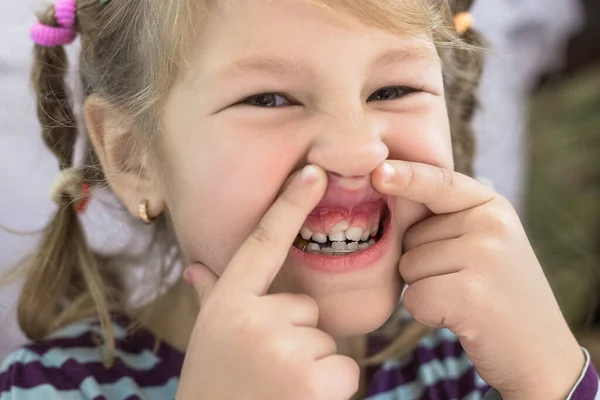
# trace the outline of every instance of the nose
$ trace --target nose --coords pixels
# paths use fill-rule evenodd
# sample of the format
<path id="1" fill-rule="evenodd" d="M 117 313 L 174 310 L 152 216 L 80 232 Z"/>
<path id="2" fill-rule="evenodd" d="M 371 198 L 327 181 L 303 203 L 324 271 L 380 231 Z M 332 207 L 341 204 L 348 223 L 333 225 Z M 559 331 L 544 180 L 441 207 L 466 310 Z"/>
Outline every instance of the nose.
<path id="1" fill-rule="evenodd" d="M 373 118 L 362 113 L 358 116 L 350 117 L 328 115 L 323 117 L 317 125 L 318 132 L 315 140 L 307 155 L 308 163 L 319 165 L 327 171 L 341 177 L 347 177 L 351 178 L 367 176 L 382 162 L 389 156 L 389 149 L 382 140 L 383 127 L 379 126 Z"/>

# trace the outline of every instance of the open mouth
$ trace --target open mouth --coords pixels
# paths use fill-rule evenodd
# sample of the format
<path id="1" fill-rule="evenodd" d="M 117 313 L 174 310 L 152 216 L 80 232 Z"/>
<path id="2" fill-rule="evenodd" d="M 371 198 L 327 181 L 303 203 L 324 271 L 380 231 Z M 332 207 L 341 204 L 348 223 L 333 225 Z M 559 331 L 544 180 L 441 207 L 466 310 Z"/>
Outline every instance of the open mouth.
<path id="1" fill-rule="evenodd" d="M 294 242 L 296 248 L 306 253 L 335 256 L 345 256 L 364 251 L 374 246 L 384 236 L 385 222 L 389 217 L 389 208 L 384 201 L 365 205 L 351 216 L 346 216 L 328 227 L 322 224 L 308 223 L 301 230 Z"/>

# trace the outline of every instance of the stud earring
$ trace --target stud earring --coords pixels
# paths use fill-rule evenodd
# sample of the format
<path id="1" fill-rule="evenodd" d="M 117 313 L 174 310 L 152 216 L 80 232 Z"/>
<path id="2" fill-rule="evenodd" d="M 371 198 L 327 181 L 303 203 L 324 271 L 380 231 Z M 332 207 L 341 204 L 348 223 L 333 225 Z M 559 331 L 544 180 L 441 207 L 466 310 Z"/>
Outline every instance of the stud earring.
<path id="1" fill-rule="evenodd" d="M 139 205 L 138 208 L 138 214 L 141 221 L 148 225 L 153 223 L 155 220 L 155 218 L 149 216 L 149 204 L 148 200 L 142 200 Z"/>

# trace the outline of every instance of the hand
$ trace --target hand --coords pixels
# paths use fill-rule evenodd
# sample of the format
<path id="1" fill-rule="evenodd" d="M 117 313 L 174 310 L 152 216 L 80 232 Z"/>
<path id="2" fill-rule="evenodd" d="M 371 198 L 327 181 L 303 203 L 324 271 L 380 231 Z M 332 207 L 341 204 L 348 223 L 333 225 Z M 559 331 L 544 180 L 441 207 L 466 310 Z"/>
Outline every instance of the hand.
<path id="1" fill-rule="evenodd" d="M 318 307 L 313 299 L 305 295 L 289 294 L 265 294 L 281 267 L 292 244 L 307 216 L 325 194 L 326 174 L 317 167 L 309 166 L 293 178 L 250 236 L 236 253 L 219 280 L 207 267 L 197 265 L 185 270 L 186 280 L 192 283 L 200 298 L 201 310 L 196 322 L 186 356 L 177 395 L 177 400 L 206 399 L 312 399 L 335 400 L 348 399 L 358 390 L 359 366 L 350 358 L 338 355 L 334 339 L 316 327 L 319 315 Z"/>
<path id="2" fill-rule="evenodd" d="M 564 399 L 575 384 L 584 366 L 584 356 L 566 323 L 516 213 L 508 201 L 473 179 L 455 172 L 424 164 L 396 161 L 391 161 L 382 165 L 373 175 L 373 184 L 380 192 L 420 203 L 429 208 L 435 215 L 411 227 L 403 239 L 404 252 L 399 265 L 400 274 L 409 286 L 404 297 L 404 305 L 417 321 L 432 327 L 448 328 L 454 332 L 482 378 L 501 392 L 504 399 Z"/>

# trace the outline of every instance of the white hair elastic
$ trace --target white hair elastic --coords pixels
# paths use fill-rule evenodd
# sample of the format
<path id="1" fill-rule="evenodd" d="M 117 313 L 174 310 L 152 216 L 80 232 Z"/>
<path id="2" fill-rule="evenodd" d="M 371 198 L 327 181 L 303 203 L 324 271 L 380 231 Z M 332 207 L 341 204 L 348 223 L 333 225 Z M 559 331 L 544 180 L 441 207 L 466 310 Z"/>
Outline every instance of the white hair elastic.
<path id="1" fill-rule="evenodd" d="M 66 168 L 59 172 L 49 190 L 50 199 L 57 204 L 60 204 L 62 196 L 66 194 L 70 197 L 75 200 L 75 206 L 78 213 L 84 212 L 89 202 L 90 196 L 90 188 L 89 184 L 84 182 L 83 177 L 83 169 L 79 168 Z"/>

